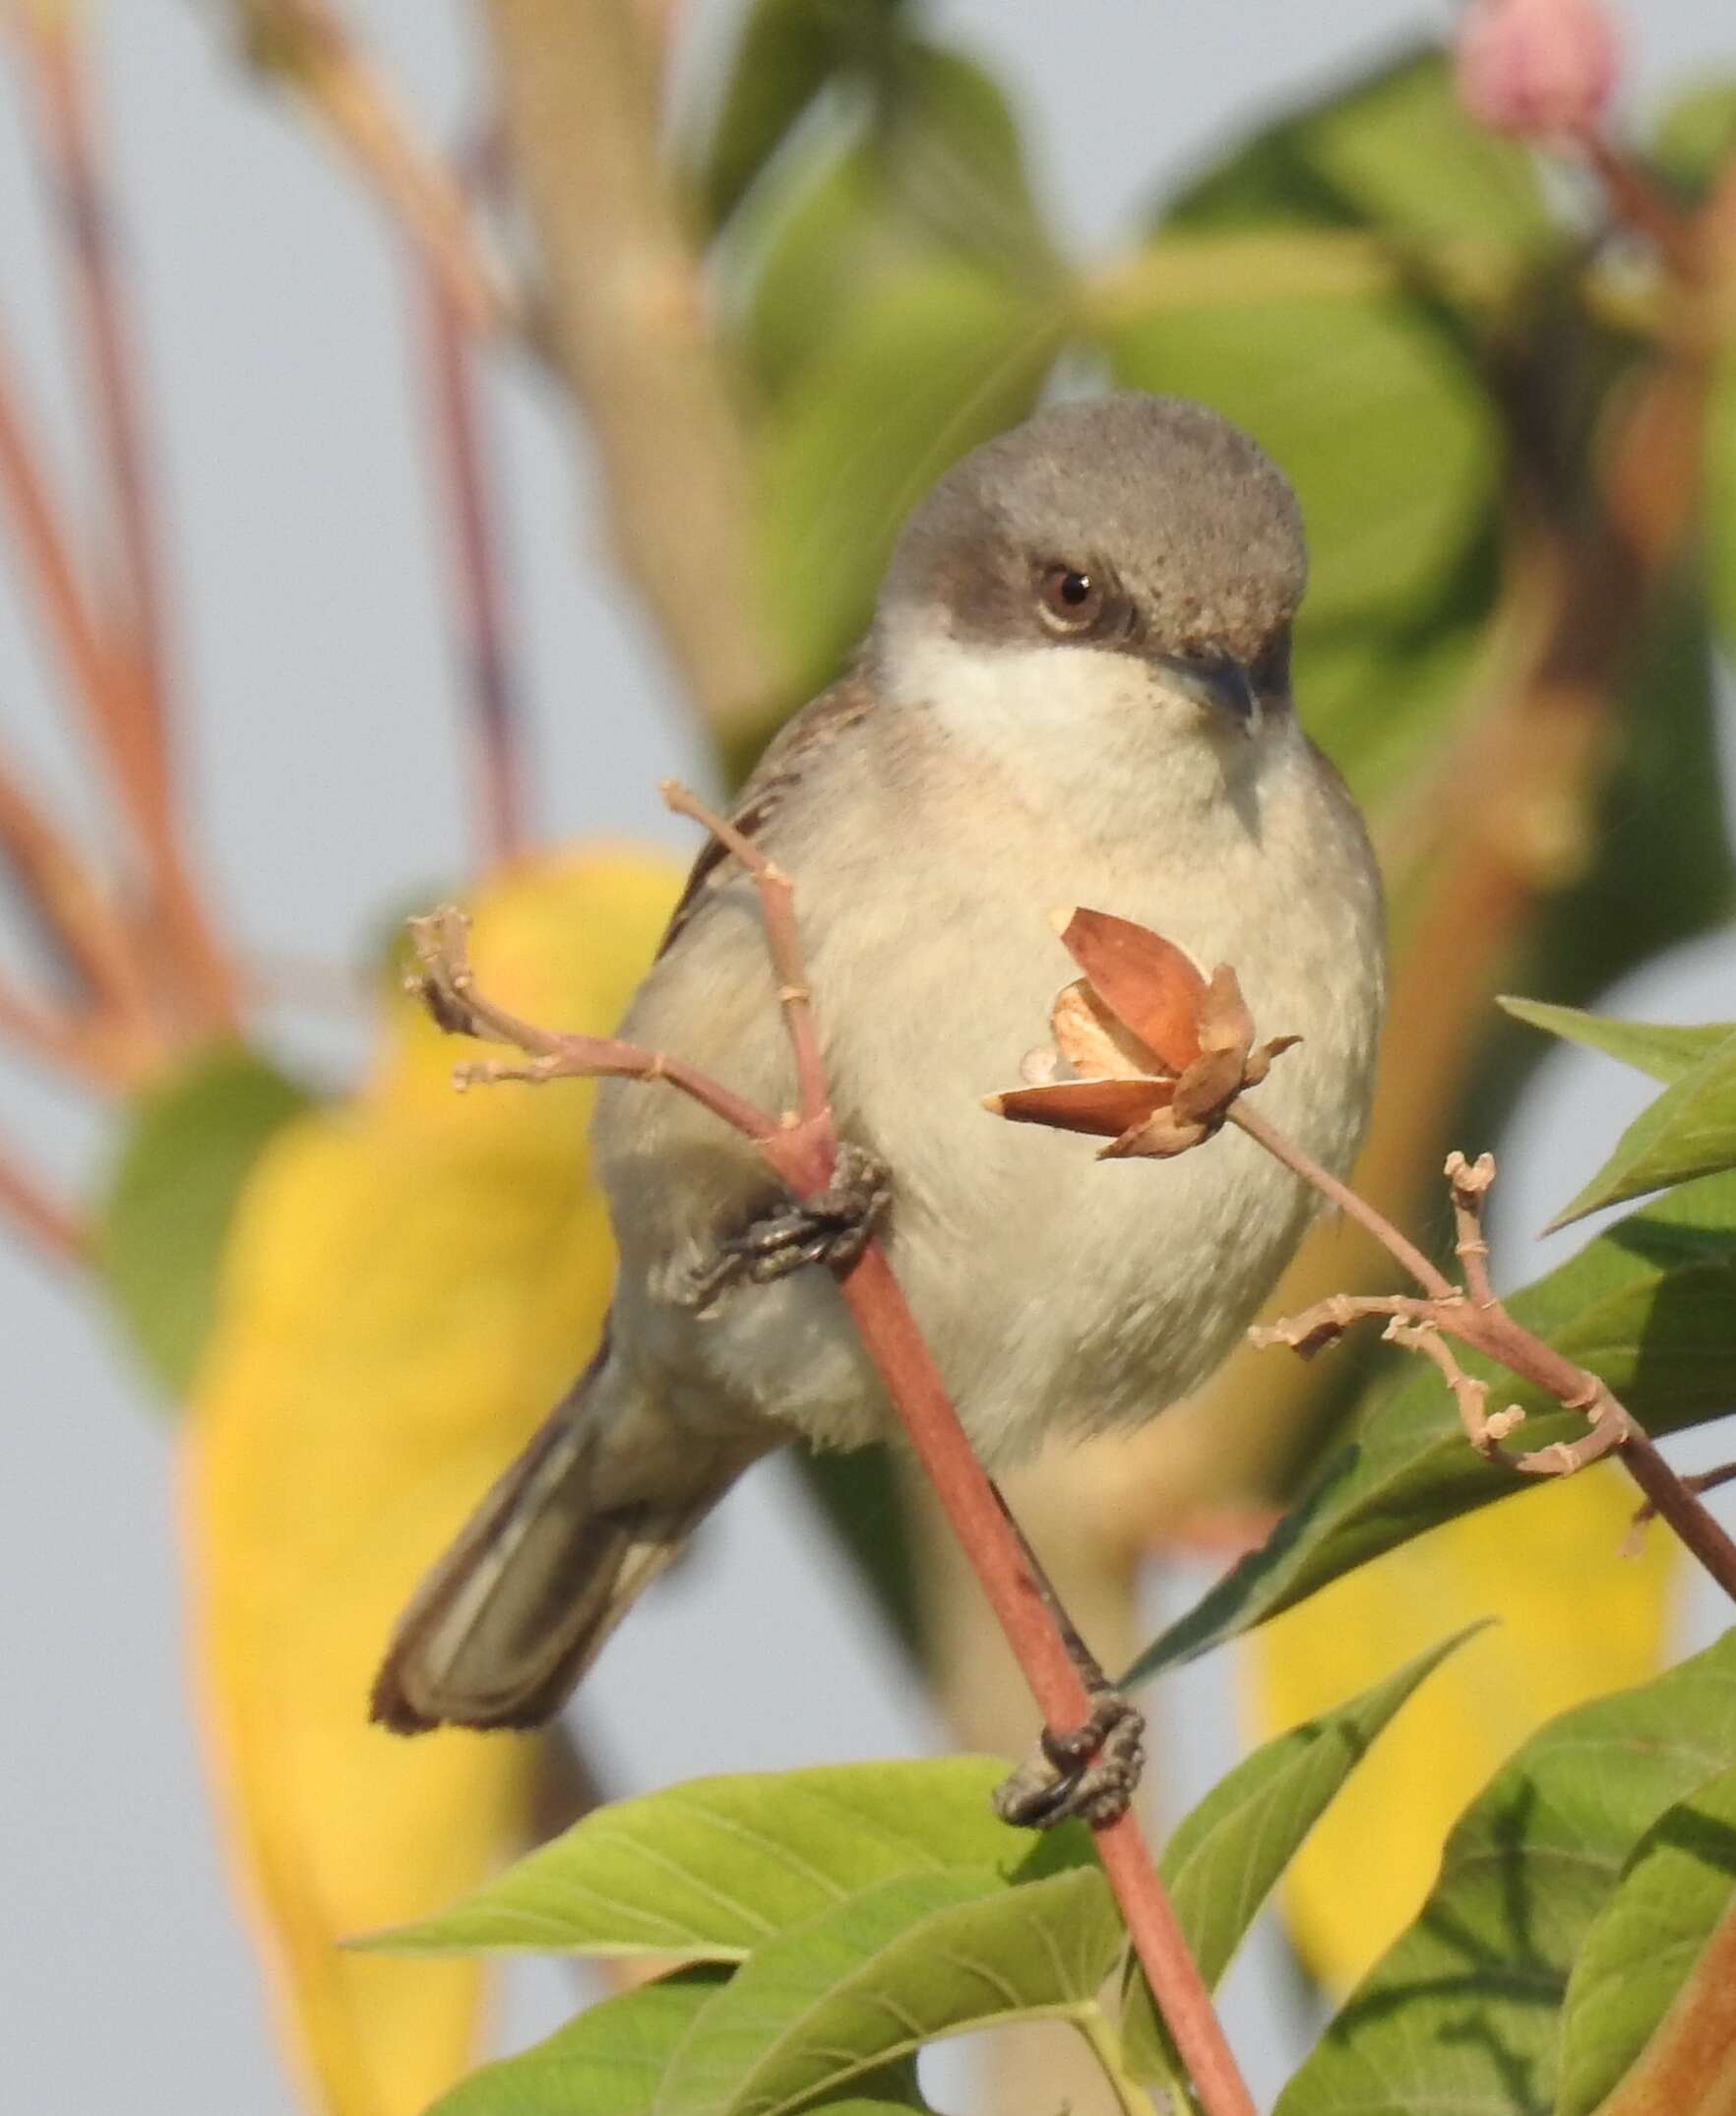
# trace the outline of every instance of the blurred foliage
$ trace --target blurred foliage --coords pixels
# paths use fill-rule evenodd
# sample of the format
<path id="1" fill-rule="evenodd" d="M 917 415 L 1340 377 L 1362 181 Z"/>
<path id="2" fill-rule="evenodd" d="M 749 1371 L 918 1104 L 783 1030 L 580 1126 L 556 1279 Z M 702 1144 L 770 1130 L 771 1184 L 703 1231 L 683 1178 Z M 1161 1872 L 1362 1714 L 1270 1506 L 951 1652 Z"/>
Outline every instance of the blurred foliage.
<path id="1" fill-rule="evenodd" d="M 395 997 L 375 1077 L 348 1102 L 291 1120 L 263 1151 L 230 1243 L 220 1320 L 201 1368 L 185 1430 L 191 1568 L 201 1685 L 224 1801 L 246 1878 L 268 1931 L 276 1985 L 301 2068 L 339 2116 L 412 2116 L 461 2070 L 474 2047 L 480 1983 L 467 1966 L 411 1967 L 337 1954 L 340 1937 L 434 1906 L 478 1879 L 527 1829 L 538 1743 L 445 1733 L 407 1744 L 367 1723 L 368 1686 L 384 1641 L 418 1578 L 587 1356 L 606 1311 L 613 1262 L 601 1197 L 589 1178 L 584 1140 L 591 1092 L 452 1094 L 450 1046 L 406 997 Z M 679 885 L 670 866 L 625 852 L 527 863 L 476 902 L 476 955 L 507 1005 L 596 1033 L 611 1027 L 652 951 Z"/>
<path id="2" fill-rule="evenodd" d="M 154 1380 L 177 1402 L 187 1390 L 218 1310 L 220 1258 L 240 1193 L 262 1151 L 279 1129 L 311 1106 L 308 1091 L 252 1051 L 236 1046 L 202 1052 L 145 1089 L 130 1116 L 100 1213 L 96 1264 L 116 1315 Z"/>
<path id="3" fill-rule="evenodd" d="M 1728 2094 L 1732 2050 L 1718 2021 L 1728 2003 L 1728 1947 L 1708 1961 L 1704 1953 L 1736 1897 L 1736 1770 L 1723 1770 L 1663 1812 L 1628 1853 L 1616 1887 L 1590 1924 L 1572 1966 L 1564 2001 L 1557 2107 L 1561 2116 L 1589 2116 L 1619 2085 L 1622 2106 L 1635 2111 L 1665 2104 L 1684 2115 L 1715 2107 Z"/>
<path id="4" fill-rule="evenodd" d="M 1511 1510 L 1489 1509 L 1404 1543 L 1389 1560 L 1359 1569 L 1270 1623 L 1241 1661 L 1244 1719 L 1255 1732 L 1312 1714 L 1371 1666 L 1389 1665 L 1429 1638 L 1447 1609 L 1488 1609 L 1497 1620 L 1447 1666 L 1368 1761 L 1351 1798 L 1325 1816 L 1285 1875 L 1283 1899 L 1295 1944 L 1331 1993 L 1341 1996 L 1367 1972 L 1379 1952 L 1419 1912 L 1438 1868 L 1441 1843 L 1457 1815 L 1512 1751 L 1547 1717 L 1593 1695 L 1644 1679 L 1664 1663 L 1680 1572 L 1672 1538 L 1654 1529 L 1634 1559 L 1615 1558 L 1635 1510 L 1635 1494 L 1617 1470 L 1605 1469 L 1551 1486 L 1525 1501 L 1521 1564 L 1514 1561 L 1516 1525 Z M 1367 1857 L 1371 1830 L 1380 1828 L 1380 1858 Z"/>
<path id="5" fill-rule="evenodd" d="M 1306 273 L 1269 297 L 1228 278 L 1217 297 L 1138 307 L 1136 276 L 1106 336 L 1112 375 L 1122 383 L 1205 399 L 1252 431 L 1285 467 L 1302 501 L 1312 551 L 1311 580 L 1297 636 L 1294 673 L 1311 727 L 1366 801 L 1408 783 L 1455 713 L 1473 706 L 1464 685 L 1477 638 L 1493 604 L 1503 439 L 1473 318 L 1453 302 L 1414 248 L 1421 238 L 1534 247 L 1544 226 L 1534 182 L 1519 152 L 1477 135 L 1456 112 L 1438 56 L 1400 60 L 1344 94 L 1272 126 L 1190 187 L 1152 224 L 1154 243 L 1209 233 L 1304 242 L 1350 230 L 1373 239 L 1363 280 L 1310 289 Z"/>
<path id="6" fill-rule="evenodd" d="M 1447 1841 L 1439 1880 L 1422 1914 L 1353 1994 L 1276 2103 L 1278 2116 L 1307 2116 L 1356 2105 L 1393 2110 L 1419 2105 L 1553 2111 L 1564 2001 L 1571 1972 L 1633 1849 L 1664 1813 L 1736 1761 L 1736 1634 L 1668 1674 L 1556 1718 L 1513 1757 L 1466 1812 Z M 1649 1940 L 1634 1932 L 1624 1958 L 1628 1974 L 1647 1959 Z M 1694 1730 L 1690 1742 L 1659 1738 L 1668 1728 Z"/>
<path id="7" fill-rule="evenodd" d="M 1146 211 L 1118 255 L 1075 259 L 1053 225 L 1019 110 L 916 0 L 748 0 L 703 122 L 668 126 L 663 163 L 690 218 L 741 426 L 758 624 L 777 675 L 754 739 L 717 741 L 727 778 L 855 647 L 898 525 L 937 471 L 1056 391 L 1115 384 L 1202 397 L 1254 432 L 1297 483 L 1314 558 L 1294 661 L 1303 716 L 1367 808 L 1393 885 L 1395 997 L 1376 1138 L 1403 1148 L 1365 1175 L 1386 1210 L 1415 1215 L 1448 1140 L 1496 1138 L 1546 1028 L 1645 1066 L 1665 1087 L 1580 1208 L 1663 1190 L 1514 1301 L 1514 1313 L 1606 1378 L 1658 1432 L 1715 1418 L 1736 1400 L 1736 1095 L 1725 1031 L 1646 1029 L 1563 1008 L 1731 912 L 1732 866 L 1714 725 L 1713 657 L 1736 653 L 1736 232 L 1682 263 L 1618 229 L 1589 175 L 1480 132 L 1459 112 L 1442 53 L 1415 48 L 1304 96 Z M 1100 1999 L 1121 1936 L 1080 1831 L 1028 1850 L 986 1816 L 982 1761 L 712 1782 L 608 1811 L 500 1875 L 527 1833 L 535 1743 L 446 1735 L 403 1746 L 362 1724 L 368 1671 L 411 1582 L 589 1350 L 605 1307 L 612 1255 L 585 1154 L 586 1090 L 451 1097 L 449 1049 L 397 1000 L 370 1079 L 322 1108 L 249 1042 L 177 1023 L 168 1061 L 136 1066 L 93 1252 L 109 1302 L 155 1381 L 193 1400 L 187 1433 L 192 1584 L 212 1750 L 290 2042 L 318 2104 L 346 2116 L 406 2116 L 447 2087 L 472 2054 L 479 1947 L 664 1954 L 698 1965 L 593 2008 L 537 2049 L 476 2074 L 438 2104 L 450 2116 L 516 2110 L 919 2109 L 912 2044 L 1035 2010 L 1079 2025 L 1127 2105 L 1174 2068 L 1137 1977 L 1121 2012 Z M 1624 1504 L 1611 1475 L 1509 1503 L 1512 1477 L 1471 1455 L 1436 1374 L 1340 1356 L 1264 1396 L 1247 1483 L 1291 1503 L 1275 1532 L 1140 1657 L 1142 1673 L 1271 1624 L 1244 1664 L 1267 1742 L 1177 1832 L 1165 1863 L 1184 1921 L 1215 1976 L 1279 1874 L 1302 1949 L 1336 1983 L 1383 1956 L 1286 2093 L 1284 2108 L 1454 2106 L 1588 2109 L 1644 2072 L 1647 2023 L 1693 2024 L 1727 1898 L 1728 1646 L 1660 1677 L 1672 1552 L 1603 1563 Z M 535 1019 L 606 1030 L 650 956 L 677 878 L 649 855 L 599 851 L 511 865 L 478 896 L 477 953 L 491 988 Z M 292 30 L 302 92 L 420 240 L 452 243 L 464 202 L 344 46 L 341 18 L 309 0 L 237 0 L 261 56 Z M 920 1530 L 885 1453 L 819 1465 L 813 1485 L 899 1637 L 921 1651 Z M 1716 213 L 1736 156 L 1736 88 L 1713 80 L 1675 99 L 1630 166 L 1665 209 Z M 1444 1611 L 1505 1614 L 1382 1732 L 1440 1652 L 1406 1662 Z M 390 1920 L 433 1962 L 333 1952 L 338 1936 Z M 1433 1897 L 1412 1920 L 1450 1811 L 1473 1794 Z M 1085 1564 L 1111 1538 L 1086 1517 L 1060 1557 Z M 1517 1388 L 1541 1443 L 1574 1420 Z M 54 60 L 72 16 L 33 10 Z M 1488 1003 L 1504 983 L 1537 995 L 1505 1020 Z M 1296 1853 L 1368 1746 L 1380 1753 Z M 1137 1549 L 1104 1555 L 1130 1596 Z M 1625 1695 L 1544 1719 L 1623 1681 Z M 1647 1944 L 1667 1897 L 1670 1946 Z"/>

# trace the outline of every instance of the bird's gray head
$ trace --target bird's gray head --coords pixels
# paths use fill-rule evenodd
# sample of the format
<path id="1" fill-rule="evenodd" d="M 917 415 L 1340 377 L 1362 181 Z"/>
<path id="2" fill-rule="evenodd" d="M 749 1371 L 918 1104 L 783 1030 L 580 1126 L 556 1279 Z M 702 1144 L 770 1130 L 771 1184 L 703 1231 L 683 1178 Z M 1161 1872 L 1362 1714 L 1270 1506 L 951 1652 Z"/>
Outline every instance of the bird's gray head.
<path id="1" fill-rule="evenodd" d="M 1288 701 L 1289 628 L 1305 585 L 1306 557 L 1298 507 L 1284 475 L 1251 439 L 1212 411 L 1179 399 L 1126 393 L 1055 406 L 973 452 L 945 473 L 907 523 L 896 545 L 881 595 L 874 636 L 882 666 L 895 682 L 958 650 L 977 664 L 994 655 L 1003 664 L 1057 646 L 1093 656 L 1099 693 L 1113 676 L 1116 695 L 1128 703 L 1154 691 L 1191 700 L 1224 727 L 1245 731 Z M 1042 653 L 1052 676 L 1063 666 Z"/>

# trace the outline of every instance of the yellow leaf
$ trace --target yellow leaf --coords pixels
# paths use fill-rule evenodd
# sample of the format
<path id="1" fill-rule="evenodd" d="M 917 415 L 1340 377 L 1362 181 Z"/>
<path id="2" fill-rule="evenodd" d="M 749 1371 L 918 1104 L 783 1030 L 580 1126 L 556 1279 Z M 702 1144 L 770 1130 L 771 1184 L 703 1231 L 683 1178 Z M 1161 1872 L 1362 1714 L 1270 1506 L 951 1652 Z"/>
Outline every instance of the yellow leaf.
<path id="1" fill-rule="evenodd" d="M 1334 1993 L 1349 1989 L 1420 1909 L 1438 1868 L 1443 1840 L 1460 1811 L 1506 1757 L 1543 1722 L 1586 1699 L 1645 1680 L 1663 1667 L 1678 1555 L 1672 1538 L 1654 1526 L 1636 1559 L 1617 1555 L 1639 1499 L 1630 1482 L 1612 1467 L 1601 1467 L 1452 1522 L 1346 1576 L 1253 1635 L 1240 1655 L 1241 1680 L 1255 1738 L 1264 1738 L 1352 1695 L 1440 1637 L 1443 1627 L 1493 1613 L 1500 1621 L 1452 1657 L 1382 1739 L 1317 1827 L 1287 1875 L 1281 1898 L 1291 1935 L 1312 1971 Z"/>
<path id="2" fill-rule="evenodd" d="M 535 1744 L 521 1737 L 447 1732 L 406 1742 L 367 1724 L 368 1684 L 395 1618 L 422 1571 L 591 1350 L 608 1298 L 613 1259 L 601 1197 L 589 1180 L 584 1136 L 593 1092 L 587 1083 L 451 1090 L 450 1067 L 466 1050 L 395 1001 L 379 1067 L 354 1101 L 290 1124 L 249 1181 L 226 1256 L 219 1318 L 187 1423 L 185 1470 L 195 1651 L 214 1770 L 289 2045 L 320 2105 L 341 2116 L 413 2116 L 465 2070 L 472 2057 L 481 1983 L 473 1965 L 341 1955 L 341 1936 L 429 1912 L 473 1886 L 521 1841 Z M 644 852 L 609 851 L 519 868 L 477 903 L 473 955 L 486 988 L 522 1015 L 593 1033 L 611 1029 L 653 949 L 679 881 L 671 866 Z"/>

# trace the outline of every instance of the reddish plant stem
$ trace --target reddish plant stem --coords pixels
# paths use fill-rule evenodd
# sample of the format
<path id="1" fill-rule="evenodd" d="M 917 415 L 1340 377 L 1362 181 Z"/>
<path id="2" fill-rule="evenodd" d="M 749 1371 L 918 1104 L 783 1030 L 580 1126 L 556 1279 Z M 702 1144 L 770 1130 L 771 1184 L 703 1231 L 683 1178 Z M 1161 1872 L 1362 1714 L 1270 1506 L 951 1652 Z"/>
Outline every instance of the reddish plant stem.
<path id="1" fill-rule="evenodd" d="M 115 246 L 113 198 L 86 82 L 81 31 L 62 16 L 26 9 L 20 31 L 35 77 L 47 145 L 59 190 L 64 243 L 82 315 L 96 427 L 100 433 L 118 561 L 117 621 L 105 629 L 130 754 L 127 770 L 117 770 L 152 873 L 153 920 L 161 925 L 194 1015 L 208 1025 L 232 1026 L 238 1010 L 231 976 L 212 934 L 204 906 L 188 875 L 172 811 L 172 767 L 160 579 L 132 339 Z"/>
<path id="2" fill-rule="evenodd" d="M 513 1043 L 532 1057 L 529 1068 L 489 1068 L 480 1077 L 545 1080 L 567 1073 L 612 1072 L 668 1081 L 751 1139 L 787 1187 L 799 1198 L 815 1197 L 830 1183 L 838 1142 L 827 1096 L 818 1036 L 797 938 L 790 880 L 749 840 L 673 781 L 661 789 L 670 807 L 703 823 L 754 875 L 804 1101 L 798 1118 L 780 1122 L 667 1055 L 605 1039 L 559 1034 L 519 1019 L 480 994 L 465 952 L 466 921 L 451 908 L 411 922 L 424 995 L 441 1026 Z M 872 1241 L 838 1283 L 858 1336 L 1000 1623 L 1050 1730 L 1066 1732 L 1087 1719 L 1092 1705 L 1056 1611 L 1049 1606 L 1002 1502 L 971 1448 L 940 1373 L 880 1244 Z M 1143 1971 L 1209 2116 L 1254 2116 L 1254 2105 L 1171 1904 L 1137 1814 L 1132 1808 L 1092 1834 Z"/>
<path id="3" fill-rule="evenodd" d="M 959 1540 L 966 1553 L 1049 1727 L 1057 1732 L 1082 1723 L 1091 1708 L 1085 1685 L 990 1484 L 969 1445 L 936 1365 L 879 1244 L 872 1244 L 840 1283 L 856 1329 Z M 1214 2116 L 1253 2116 L 1254 2105 L 1163 1885 L 1137 1814 L 1131 1807 L 1115 1822 L 1094 1832 L 1097 1850 L 1143 1968 L 1204 2106 Z"/>
<path id="4" fill-rule="evenodd" d="M 1258 1113 L 1238 1101 L 1226 1112 L 1229 1120 L 1290 1168 L 1379 1241 L 1433 1298 L 1451 1298 L 1457 1290 L 1443 1273 L 1381 1213 L 1324 1166 L 1266 1122 Z"/>
<path id="5" fill-rule="evenodd" d="M 341 14 L 324 0 L 243 0 L 258 57 L 283 77 L 361 173 L 437 279 L 467 329 L 481 336 L 513 320 L 510 302 L 498 284 L 479 242 L 462 186 L 435 152 L 420 138 L 389 79 L 351 34 Z"/>
<path id="6" fill-rule="evenodd" d="M 155 902 L 154 925 L 176 963 L 186 999 L 205 1026 L 231 1026 L 236 1012 L 232 981 L 214 942 L 183 861 L 173 817 L 150 690 L 136 653 L 118 649 L 105 637 L 94 615 L 59 511 L 28 437 L 4 348 L 0 348 L 0 503 L 6 507 L 46 626 L 84 707 L 93 736 L 150 870 Z"/>
<path id="7" fill-rule="evenodd" d="M 70 1210 L 51 1197 L 34 1177 L 27 1173 L 8 1155 L 0 1152 L 0 1214 L 12 1220 L 38 1250 L 62 1264 L 76 1266 L 88 1262 L 89 1229 Z"/>
<path id="8" fill-rule="evenodd" d="M 446 511 L 451 569 L 457 591 L 463 674 L 470 706 L 469 724 L 480 770 L 482 837 L 486 861 L 498 867 L 523 847 L 526 831 L 524 733 L 512 664 L 493 498 L 485 461 L 472 331 L 440 273 L 424 264 L 437 451 Z"/>
<path id="9" fill-rule="evenodd" d="M 157 1039 L 152 1016 L 149 990 L 135 958 L 127 931 L 114 913 L 95 875 L 19 778 L 0 760 L 0 856 L 18 878 L 30 911 L 46 942 L 89 992 L 114 1040 L 131 1047 L 141 1069 L 157 1054 Z"/>
<path id="10" fill-rule="evenodd" d="M 128 637 L 144 673 L 159 750 L 158 771 L 166 780 L 171 762 L 166 753 L 160 577 L 135 379 L 132 338 L 115 253 L 112 200 L 89 96 L 78 33 L 65 16 L 26 9 L 20 28 L 35 76 L 46 138 L 59 188 L 67 251 L 76 277 L 113 512 Z"/>
<path id="11" fill-rule="evenodd" d="M 1574 137 L 1604 188 L 1614 212 L 1631 229 L 1652 243 L 1673 274 L 1681 280 L 1692 280 L 1700 275 L 1701 257 L 1694 226 L 1642 163 L 1593 127 Z"/>
<path id="12" fill-rule="evenodd" d="M 873 1243 L 841 1283 L 842 1294 L 865 1347 L 897 1408 L 920 1462 L 956 1533 L 970 1553 L 982 1586 L 1047 1722 L 1058 1731 L 1078 1724 L 1089 1714 L 1091 1702 L 1063 1638 L 1050 1618 L 1016 1536 L 1010 1531 L 990 1481 L 965 1440 L 941 1377 L 881 1247 Z"/>
<path id="13" fill-rule="evenodd" d="M 780 1130 L 772 1116 L 674 1056 L 625 1041 L 544 1029 L 491 1001 L 479 991 L 465 952 L 468 920 L 451 905 L 408 923 L 421 970 L 410 982 L 440 1025 L 448 1030 L 512 1044 L 530 1056 L 529 1066 L 514 1067 L 491 1061 L 459 1069 L 460 1084 L 513 1080 L 541 1085 L 559 1078 L 624 1077 L 665 1081 L 758 1144 Z"/>
<path id="14" fill-rule="evenodd" d="M 805 1124 L 829 1121 L 829 1089 L 794 914 L 793 889 L 788 877 L 748 838 L 725 819 L 714 814 L 678 782 L 666 779 L 658 787 L 669 809 L 701 822 L 752 874 L 759 890 L 766 937 L 796 1071 L 798 1115 Z"/>
<path id="15" fill-rule="evenodd" d="M 0 496 L 7 505 L 22 557 L 33 581 L 47 628 L 85 704 L 130 807 L 155 805 L 159 797 L 149 730 L 141 723 L 138 693 L 103 641 L 88 605 L 85 590 L 56 507 L 28 438 L 8 356 L 0 350 Z"/>

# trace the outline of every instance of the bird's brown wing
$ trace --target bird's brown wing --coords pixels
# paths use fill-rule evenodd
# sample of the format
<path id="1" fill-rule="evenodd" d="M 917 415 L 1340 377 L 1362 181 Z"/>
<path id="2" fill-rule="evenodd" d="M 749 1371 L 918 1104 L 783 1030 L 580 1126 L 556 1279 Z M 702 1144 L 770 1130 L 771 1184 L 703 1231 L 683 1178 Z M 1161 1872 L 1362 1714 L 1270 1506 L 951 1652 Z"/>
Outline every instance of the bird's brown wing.
<path id="1" fill-rule="evenodd" d="M 756 838 L 765 830 L 791 789 L 796 786 L 816 756 L 856 726 L 875 706 L 872 686 L 862 673 L 853 671 L 815 698 L 780 728 L 744 785 L 728 820 L 748 838 Z M 657 950 L 658 959 L 676 943 L 709 891 L 723 885 L 736 873 L 738 862 L 719 840 L 711 838 L 698 855 Z"/>

